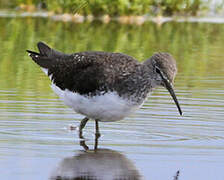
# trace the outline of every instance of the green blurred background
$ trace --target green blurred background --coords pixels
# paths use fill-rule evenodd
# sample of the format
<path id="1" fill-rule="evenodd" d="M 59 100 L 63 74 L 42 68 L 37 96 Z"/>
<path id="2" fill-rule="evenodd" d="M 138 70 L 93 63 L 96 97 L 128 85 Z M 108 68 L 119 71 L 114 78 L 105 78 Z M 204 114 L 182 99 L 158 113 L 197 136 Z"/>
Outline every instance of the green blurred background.
<path id="1" fill-rule="evenodd" d="M 179 74 L 177 78 L 181 78 L 185 85 L 193 87 L 195 86 L 200 87 L 201 82 L 196 80 L 204 76 L 210 76 L 221 75 L 223 72 L 224 62 L 222 58 L 218 58 L 223 54 L 224 40 L 224 24 L 194 23 L 179 23 L 175 22 L 165 23 L 161 27 L 151 22 L 147 22 L 140 26 L 136 25 L 121 25 L 116 22 L 105 24 L 99 21 L 94 21 L 90 23 L 84 23 L 78 24 L 70 22 L 56 22 L 51 20 L 39 18 L 0 18 L 0 26 L 5 28 L 0 28 L 0 42 L 1 46 L 0 51 L 1 56 L 0 61 L 0 81 L 1 87 L 11 88 L 15 87 L 28 90 L 28 86 L 33 89 L 40 88 L 49 91 L 49 81 L 46 77 L 42 81 L 36 73 L 42 73 L 38 67 L 32 62 L 25 51 L 26 49 L 37 50 L 36 45 L 37 41 L 43 41 L 55 48 L 61 51 L 69 53 L 90 50 L 98 50 L 114 52 L 121 52 L 133 56 L 141 61 L 147 59 L 155 52 L 159 51 L 170 52 L 177 60 L 179 70 Z M 196 81 L 188 81 L 186 78 L 192 79 L 193 76 Z"/>
<path id="2" fill-rule="evenodd" d="M 83 15 L 87 15 L 91 14 L 95 16 L 104 15 L 106 14 L 111 16 L 130 15 L 142 15 L 146 14 L 153 15 L 182 15 L 195 15 L 199 12 L 204 11 L 209 9 L 212 3 L 215 7 L 216 11 L 223 8 L 224 2 L 220 1 L 208 0 L 54 0 L 16 0 L 12 1 L 4 0 L 0 0 L 0 9 L 5 9 L 9 8 L 14 10 L 15 8 L 24 10 L 33 11 L 37 10 L 40 8 L 57 13 L 71 13 L 73 14 L 78 13 Z"/>

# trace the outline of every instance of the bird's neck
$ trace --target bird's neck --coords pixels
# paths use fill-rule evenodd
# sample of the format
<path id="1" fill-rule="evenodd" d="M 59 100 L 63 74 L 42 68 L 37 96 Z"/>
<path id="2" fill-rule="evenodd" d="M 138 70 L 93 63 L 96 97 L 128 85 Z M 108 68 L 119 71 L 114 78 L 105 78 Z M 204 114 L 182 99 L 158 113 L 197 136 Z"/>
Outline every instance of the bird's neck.
<path id="1" fill-rule="evenodd" d="M 153 90 L 155 88 L 160 85 L 158 85 L 156 79 L 156 75 L 154 71 L 154 67 L 155 65 L 153 59 L 150 58 L 145 61 L 143 63 L 144 69 L 145 67 L 148 75 L 149 80 L 150 78 L 150 85 Z"/>
<path id="2" fill-rule="evenodd" d="M 153 69 L 154 62 L 152 58 L 150 58 L 146 60 L 143 62 L 143 65 L 147 66 L 150 70 L 154 70 Z"/>

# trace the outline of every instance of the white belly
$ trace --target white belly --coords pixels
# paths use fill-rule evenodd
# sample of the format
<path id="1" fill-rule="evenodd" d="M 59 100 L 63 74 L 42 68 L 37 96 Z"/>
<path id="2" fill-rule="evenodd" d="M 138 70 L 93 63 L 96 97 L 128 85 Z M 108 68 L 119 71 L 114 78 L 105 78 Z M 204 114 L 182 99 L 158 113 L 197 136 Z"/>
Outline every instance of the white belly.
<path id="1" fill-rule="evenodd" d="M 117 93 L 113 92 L 109 92 L 102 95 L 90 97 L 91 96 L 83 96 L 77 93 L 74 93 L 66 89 L 67 90 L 62 90 L 58 87 L 56 85 L 52 84 L 52 88 L 55 93 L 63 100 L 65 104 L 69 106 L 76 112 L 84 115 L 92 119 L 97 119 L 101 121 L 115 121 L 123 119 L 125 117 L 138 108 L 138 106 L 137 105 L 126 100 L 117 95 Z"/>

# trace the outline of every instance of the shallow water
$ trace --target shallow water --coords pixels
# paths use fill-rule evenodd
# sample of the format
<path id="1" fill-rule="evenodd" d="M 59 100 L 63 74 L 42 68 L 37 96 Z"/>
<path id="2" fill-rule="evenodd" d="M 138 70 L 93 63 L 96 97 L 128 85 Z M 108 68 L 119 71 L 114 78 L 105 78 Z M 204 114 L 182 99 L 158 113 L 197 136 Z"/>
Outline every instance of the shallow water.
<path id="1" fill-rule="evenodd" d="M 99 22 L 79 24 L 56 22 L 47 19 L 31 18 L 0 18 L 0 104 L 0 179 L 10 179 L 33 180 L 46 179 L 59 174 L 66 174 L 75 175 L 77 169 L 93 171 L 99 178 L 111 177 L 113 172 L 117 172 L 117 168 L 140 175 L 142 179 L 174 179 L 176 172 L 180 170 L 179 179 L 223 180 L 224 154 L 224 59 L 223 51 L 224 43 L 224 24 L 192 23 L 167 23 L 161 26 L 157 26 L 152 23 L 147 23 L 142 26 L 132 25 L 120 25 L 116 23 L 103 24 Z M 70 125 L 78 126 L 82 116 L 77 114 L 63 104 L 51 90 L 49 80 L 36 64 L 32 62 L 25 52 L 26 49 L 36 50 L 36 43 L 41 40 L 64 52 L 70 52 L 90 50 L 97 50 L 121 52 L 131 55 L 141 60 L 146 59 L 151 56 L 153 52 L 162 51 L 170 52 L 176 58 L 179 70 L 175 83 L 175 89 L 184 114 L 180 116 L 168 92 L 164 88 L 159 88 L 150 96 L 141 109 L 131 116 L 121 121 L 109 123 L 100 123 L 101 136 L 98 142 L 98 146 L 101 150 L 96 155 L 90 151 L 85 153 L 80 145 L 77 131 L 68 130 Z M 94 149 L 94 121 L 89 121 L 84 131 L 84 135 L 87 139 L 86 143 L 90 149 Z"/>

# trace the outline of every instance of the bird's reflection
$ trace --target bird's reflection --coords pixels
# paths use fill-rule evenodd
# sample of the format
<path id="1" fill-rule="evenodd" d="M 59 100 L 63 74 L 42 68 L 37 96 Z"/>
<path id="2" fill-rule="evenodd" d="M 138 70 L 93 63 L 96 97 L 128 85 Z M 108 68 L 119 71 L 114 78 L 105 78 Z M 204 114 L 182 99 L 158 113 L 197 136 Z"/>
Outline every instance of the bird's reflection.
<path id="1" fill-rule="evenodd" d="M 140 175 L 134 164 L 121 153 L 113 150 L 107 149 L 97 149 L 98 142 L 98 138 L 95 138 L 95 145 L 93 150 L 89 149 L 84 140 L 80 141 L 80 145 L 84 147 L 85 150 L 81 151 L 74 156 L 65 158 L 61 161 L 57 167 L 53 172 L 50 178 L 52 180 L 136 180 L 141 179 Z"/>

